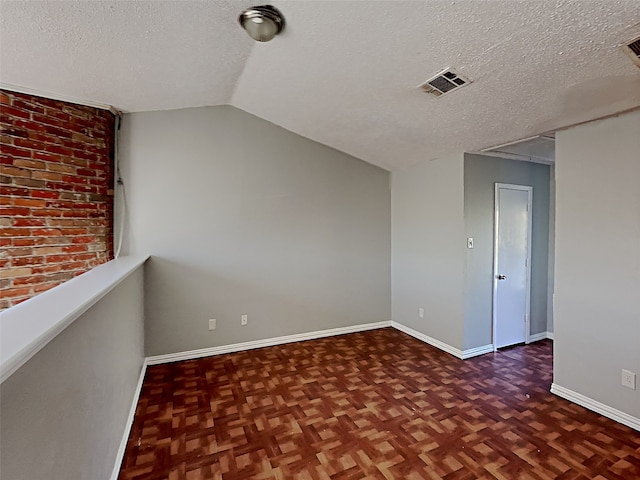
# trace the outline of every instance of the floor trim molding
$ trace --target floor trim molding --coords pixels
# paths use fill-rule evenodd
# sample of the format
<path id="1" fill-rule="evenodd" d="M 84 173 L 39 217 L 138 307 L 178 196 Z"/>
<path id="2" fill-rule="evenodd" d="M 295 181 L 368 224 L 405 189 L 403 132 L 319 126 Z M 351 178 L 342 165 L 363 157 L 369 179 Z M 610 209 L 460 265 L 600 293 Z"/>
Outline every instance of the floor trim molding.
<path id="1" fill-rule="evenodd" d="M 392 326 L 398 330 L 426 343 L 458 358 L 463 360 L 463 351 L 455 347 L 449 345 L 441 341 L 415 330 L 400 323 L 393 321 Z"/>
<path id="2" fill-rule="evenodd" d="M 443 342 L 427 335 L 417 331 L 398 322 L 392 321 L 392 327 L 428 344 L 454 356 L 462 360 L 493 352 L 493 345 L 490 344 L 465 350 L 464 351 Z"/>
<path id="3" fill-rule="evenodd" d="M 529 337 L 529 343 L 531 343 L 547 339 L 549 339 L 553 340 L 553 332 L 552 332 L 544 331 L 546 332 L 542 332 L 535 334 L 531 334 Z"/>
<path id="4" fill-rule="evenodd" d="M 590 398 L 584 395 L 561 386 L 553 382 L 550 391 L 554 394 L 567 400 L 604 416 L 638 431 L 640 431 L 640 419 L 614 408 Z"/>
<path id="5" fill-rule="evenodd" d="M 392 326 L 392 321 L 383 321 L 378 322 L 345 327 L 341 327 L 318 331 L 284 336 L 226 345 L 154 356 L 146 357 L 147 365 L 153 365 L 193 359 L 242 351 L 259 348 L 278 345 L 339 335 L 383 328 Z"/>
<path id="6" fill-rule="evenodd" d="M 462 358 L 463 360 L 488 353 L 494 353 L 494 348 L 492 344 L 481 346 L 470 349 L 464 350 Z"/>
<path id="7" fill-rule="evenodd" d="M 113 480 L 117 480 L 119 475 L 129 437 L 134 420 L 135 414 L 139 400 L 148 364 L 146 358 L 145 359 L 142 365 L 137 385 L 134 394 L 128 417 L 125 425 L 125 429 L 116 455 L 115 464 L 110 479 Z"/>

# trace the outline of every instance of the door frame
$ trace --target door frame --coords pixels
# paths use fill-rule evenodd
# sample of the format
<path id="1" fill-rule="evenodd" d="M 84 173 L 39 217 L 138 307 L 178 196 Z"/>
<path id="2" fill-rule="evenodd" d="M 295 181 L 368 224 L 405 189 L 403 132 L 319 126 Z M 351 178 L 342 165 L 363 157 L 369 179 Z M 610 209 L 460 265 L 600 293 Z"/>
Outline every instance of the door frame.
<path id="1" fill-rule="evenodd" d="M 493 263 L 492 290 L 492 340 L 493 352 L 497 351 L 496 341 L 497 313 L 497 309 L 498 263 L 498 238 L 499 216 L 499 192 L 500 188 L 505 188 L 528 192 L 528 196 L 527 209 L 528 213 L 527 226 L 528 231 L 527 246 L 526 273 L 526 295 L 525 318 L 525 343 L 530 344 L 530 308 L 531 286 L 531 263 L 532 241 L 532 207 L 533 187 L 531 186 L 501 183 L 496 182 L 494 189 L 494 240 Z"/>

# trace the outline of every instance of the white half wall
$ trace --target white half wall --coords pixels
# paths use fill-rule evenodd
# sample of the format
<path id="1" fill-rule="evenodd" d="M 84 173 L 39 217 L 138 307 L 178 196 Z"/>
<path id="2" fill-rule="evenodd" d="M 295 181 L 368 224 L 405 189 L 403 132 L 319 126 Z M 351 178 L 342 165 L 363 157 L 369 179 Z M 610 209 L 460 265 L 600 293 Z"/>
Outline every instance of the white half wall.
<path id="1" fill-rule="evenodd" d="M 392 317 L 393 321 L 458 350 L 463 350 L 464 291 L 464 184 L 463 173 L 465 156 L 461 153 L 444 158 L 421 163 L 410 168 L 392 173 Z M 424 318 L 419 318 L 419 308 L 424 308 Z"/>
<path id="2" fill-rule="evenodd" d="M 146 355 L 159 355 L 390 320 L 390 205 L 389 172 L 287 131 L 271 123 L 229 106 L 130 114 L 124 117 L 121 142 L 122 166 L 129 210 L 129 251 L 152 254 L 146 266 Z M 208 331 L 208 319 L 217 319 L 217 330 Z M 240 326 L 241 315 L 248 315 L 248 325 Z"/>
<path id="3" fill-rule="evenodd" d="M 554 384 L 640 419 L 640 383 L 635 391 L 621 386 L 621 369 L 634 371 L 640 378 L 640 110 L 630 113 L 558 132 L 556 138 L 556 229 L 554 343 Z"/>
<path id="4" fill-rule="evenodd" d="M 2 383 L 0 391 L 1 407 L 0 435 L 2 440 L 1 457 L 1 478 L 14 480 L 93 480 L 110 478 L 117 458 L 119 446 L 124 433 L 128 427 L 127 422 L 144 359 L 143 348 L 143 267 L 140 266 L 117 286 L 91 307 Z"/>

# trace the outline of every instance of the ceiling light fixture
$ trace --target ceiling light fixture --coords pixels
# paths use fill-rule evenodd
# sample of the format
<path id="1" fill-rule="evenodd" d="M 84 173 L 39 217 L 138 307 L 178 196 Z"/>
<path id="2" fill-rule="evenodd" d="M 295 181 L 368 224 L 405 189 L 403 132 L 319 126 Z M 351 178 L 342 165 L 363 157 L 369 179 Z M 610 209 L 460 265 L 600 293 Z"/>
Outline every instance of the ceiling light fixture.
<path id="1" fill-rule="evenodd" d="M 268 42 L 283 30 L 285 23 L 284 18 L 280 12 L 274 7 L 270 5 L 250 7 L 239 14 L 238 21 L 240 24 L 254 40 L 261 42 Z"/>

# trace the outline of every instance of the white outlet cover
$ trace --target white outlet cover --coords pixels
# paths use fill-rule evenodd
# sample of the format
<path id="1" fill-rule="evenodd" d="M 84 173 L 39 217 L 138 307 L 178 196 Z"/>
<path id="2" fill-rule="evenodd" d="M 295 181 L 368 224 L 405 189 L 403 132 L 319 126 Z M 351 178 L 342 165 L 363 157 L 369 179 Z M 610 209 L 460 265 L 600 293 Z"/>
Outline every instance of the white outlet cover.
<path id="1" fill-rule="evenodd" d="M 216 319 L 209 319 L 209 330 L 215 330 L 217 326 L 217 322 Z"/>
<path id="2" fill-rule="evenodd" d="M 419 308 L 418 312 L 419 318 L 424 318 L 424 308 Z"/>
<path id="3" fill-rule="evenodd" d="M 635 373 L 628 370 L 623 369 L 622 372 L 621 378 L 621 382 L 623 386 L 634 390 L 636 389 L 636 375 Z"/>
<path id="4" fill-rule="evenodd" d="M 241 325 L 247 325 L 248 321 L 248 315 L 242 315 L 241 318 Z"/>

